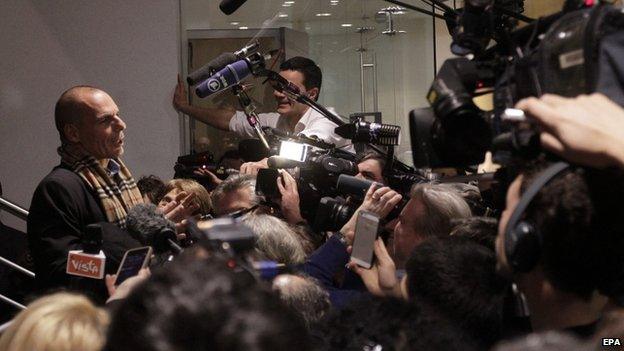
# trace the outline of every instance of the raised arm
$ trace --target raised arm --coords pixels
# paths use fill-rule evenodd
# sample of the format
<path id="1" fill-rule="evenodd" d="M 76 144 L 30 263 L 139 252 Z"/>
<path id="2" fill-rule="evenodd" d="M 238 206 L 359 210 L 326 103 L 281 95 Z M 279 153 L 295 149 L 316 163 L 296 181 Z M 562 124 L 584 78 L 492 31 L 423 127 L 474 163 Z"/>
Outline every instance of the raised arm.
<path id="1" fill-rule="evenodd" d="M 217 108 L 212 108 L 193 106 L 189 104 L 186 90 L 184 84 L 179 75 L 178 76 L 178 81 L 174 92 L 172 104 L 175 110 L 214 127 L 222 130 L 229 131 L 230 120 L 235 115 L 235 109 Z"/>

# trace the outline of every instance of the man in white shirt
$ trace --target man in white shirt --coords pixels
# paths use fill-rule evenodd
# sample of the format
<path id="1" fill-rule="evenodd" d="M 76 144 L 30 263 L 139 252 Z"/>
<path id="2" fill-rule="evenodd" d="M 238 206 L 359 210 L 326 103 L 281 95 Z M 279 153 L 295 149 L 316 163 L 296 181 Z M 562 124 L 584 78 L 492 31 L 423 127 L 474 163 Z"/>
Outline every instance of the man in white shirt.
<path id="1" fill-rule="evenodd" d="M 274 96 L 278 105 L 276 113 L 263 113 L 259 114 L 260 125 L 274 128 L 296 134 L 302 134 L 309 137 L 315 136 L 322 140 L 340 147 L 348 144 L 351 142 L 334 133 L 335 124 L 313 109 L 306 105 L 290 99 L 280 92 L 274 90 Z M 253 129 L 247 121 L 245 114 L 241 111 L 235 111 L 231 109 L 213 108 L 207 108 L 189 105 L 183 83 L 179 80 L 173 98 L 173 105 L 176 110 L 219 129 L 235 132 L 241 136 L 253 138 L 255 134 Z M 322 74 L 320 69 L 312 60 L 302 57 L 294 57 L 280 64 L 280 75 L 297 86 L 302 92 L 307 94 L 312 100 L 317 100 L 320 91 L 322 80 Z"/>

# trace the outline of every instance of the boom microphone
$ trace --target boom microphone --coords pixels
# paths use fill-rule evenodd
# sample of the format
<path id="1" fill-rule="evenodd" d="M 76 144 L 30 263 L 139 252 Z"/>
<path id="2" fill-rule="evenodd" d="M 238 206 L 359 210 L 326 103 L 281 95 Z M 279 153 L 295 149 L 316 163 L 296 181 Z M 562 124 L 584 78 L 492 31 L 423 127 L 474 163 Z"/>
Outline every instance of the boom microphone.
<path id="1" fill-rule="evenodd" d="M 156 253 L 160 253 L 171 250 L 177 253 L 181 250 L 177 243 L 175 224 L 169 220 L 165 218 L 163 214 L 158 212 L 156 206 L 152 204 L 139 204 L 129 210 L 126 220 L 126 225 L 129 232 L 139 241 L 144 245 L 152 246 Z"/>
<path id="2" fill-rule="evenodd" d="M 244 4 L 247 0 L 222 0 L 219 6 L 219 7 L 224 14 L 229 15 L 236 11 L 236 10 Z"/>
<path id="3" fill-rule="evenodd" d="M 223 53 L 218 56 L 204 65 L 187 76 L 187 83 L 191 86 L 203 81 L 211 75 L 214 71 L 219 70 L 229 64 L 236 62 L 239 58 L 235 53 L 231 53 Z"/>
<path id="4" fill-rule="evenodd" d="M 207 79 L 198 86 L 195 91 L 198 97 L 203 98 L 222 91 L 240 82 L 251 74 L 251 70 L 248 61 L 244 59 L 227 65 L 227 66 Z"/>

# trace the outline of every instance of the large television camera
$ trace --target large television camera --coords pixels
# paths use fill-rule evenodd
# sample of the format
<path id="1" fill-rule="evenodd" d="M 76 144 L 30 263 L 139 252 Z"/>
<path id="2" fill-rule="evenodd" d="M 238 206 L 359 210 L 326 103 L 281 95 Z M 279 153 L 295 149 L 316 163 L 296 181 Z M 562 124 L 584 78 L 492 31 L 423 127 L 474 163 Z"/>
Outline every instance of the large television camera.
<path id="1" fill-rule="evenodd" d="M 539 143 L 539 135 L 532 124 L 523 119 L 522 111 L 510 109 L 521 99 L 550 93 L 569 97 L 596 92 L 602 93 L 624 106 L 624 63 L 614 57 L 620 57 L 624 44 L 624 14 L 621 8 L 605 3 L 588 7 L 584 1 L 567 0 L 561 12 L 537 20 L 517 30 L 517 19 L 531 21 L 518 13 L 522 10 L 521 1 L 467 0 L 465 7 L 458 16 L 446 16 L 454 19 L 449 26 L 453 37 L 452 51 L 456 54 L 470 56 L 449 59 L 443 64 L 431 86 L 427 97 L 431 107 L 411 111 L 409 118 L 414 163 L 415 167 L 466 167 L 482 163 L 485 151 L 493 151 L 495 161 L 504 165 L 515 160 L 533 158 L 542 153 Z M 482 111 L 472 100 L 483 93 L 493 93 L 493 111 Z M 492 39 L 497 44 L 487 48 Z"/>

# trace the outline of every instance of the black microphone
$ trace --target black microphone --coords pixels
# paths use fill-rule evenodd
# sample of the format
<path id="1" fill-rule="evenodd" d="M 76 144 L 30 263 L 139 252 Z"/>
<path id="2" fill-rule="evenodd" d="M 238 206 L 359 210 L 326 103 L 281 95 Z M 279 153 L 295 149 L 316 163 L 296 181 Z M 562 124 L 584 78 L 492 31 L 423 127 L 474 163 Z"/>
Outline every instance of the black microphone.
<path id="1" fill-rule="evenodd" d="M 87 224 L 82 240 L 83 250 L 84 253 L 98 255 L 101 249 L 102 249 L 103 241 L 102 227 L 98 224 Z"/>
<path id="2" fill-rule="evenodd" d="M 354 175 L 358 173 L 357 163 L 339 157 L 335 157 L 328 155 L 321 155 L 310 160 L 324 168 L 327 171 L 337 174 L 341 174 Z"/>
<path id="3" fill-rule="evenodd" d="M 304 165 L 306 163 L 278 156 L 272 156 L 267 159 L 267 163 L 269 167 L 269 168 L 278 169 L 286 169 L 305 166 Z"/>
<path id="4" fill-rule="evenodd" d="M 194 85 L 204 80 L 217 71 L 223 69 L 226 65 L 231 64 L 241 59 L 243 59 L 259 48 L 259 41 L 255 40 L 233 53 L 227 52 L 221 54 L 187 76 L 187 81 L 189 85 Z"/>
<path id="5" fill-rule="evenodd" d="M 247 59 L 243 59 L 227 65 L 222 69 L 209 77 L 197 86 L 195 90 L 197 96 L 203 98 L 227 89 L 239 83 L 250 75 L 252 74 L 251 65 Z"/>
<path id="6" fill-rule="evenodd" d="M 126 227 L 133 237 L 139 241 L 144 245 L 152 246 L 156 253 L 161 253 L 170 250 L 178 254 L 182 249 L 178 246 L 176 233 L 175 224 L 169 220 L 165 218 L 163 214 L 157 211 L 157 207 L 152 204 L 139 204 L 129 210 L 126 220 Z"/>
<path id="7" fill-rule="evenodd" d="M 222 0 L 219 6 L 219 7 L 223 13 L 227 15 L 231 15 L 234 12 L 246 2 L 248 0 Z"/>
<path id="8" fill-rule="evenodd" d="M 227 52 L 221 54 L 187 76 L 187 81 L 189 85 L 194 85 L 202 81 L 211 76 L 213 72 L 219 70 L 227 65 L 235 62 L 240 59 L 235 53 L 231 53 Z"/>
<path id="9" fill-rule="evenodd" d="M 340 126 L 335 128 L 335 133 L 354 142 L 361 142 L 370 143 L 378 145 L 400 145 L 400 133 L 401 127 L 394 125 L 374 123 L 363 121 L 358 121 L 353 123 Z"/>

